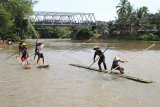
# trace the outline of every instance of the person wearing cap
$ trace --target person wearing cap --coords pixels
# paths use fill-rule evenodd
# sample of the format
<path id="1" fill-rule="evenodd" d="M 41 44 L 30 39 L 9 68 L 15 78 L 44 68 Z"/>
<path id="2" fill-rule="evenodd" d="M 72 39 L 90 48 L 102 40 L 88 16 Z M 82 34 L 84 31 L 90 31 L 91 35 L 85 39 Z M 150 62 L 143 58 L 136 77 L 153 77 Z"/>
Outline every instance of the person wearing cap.
<path id="1" fill-rule="evenodd" d="M 119 64 L 119 62 L 124 63 L 126 62 L 121 60 L 120 59 L 120 58 L 116 56 L 117 57 L 114 57 L 111 69 L 112 71 L 112 69 L 119 70 L 121 74 L 124 74 L 124 68 L 122 68 Z"/>
<path id="2" fill-rule="evenodd" d="M 39 45 L 39 40 L 36 40 L 36 44 L 34 56 L 34 61 L 37 54 L 38 57 L 38 48 L 37 48 Z"/>
<path id="3" fill-rule="evenodd" d="M 99 66 L 99 70 L 102 70 L 101 65 L 101 63 L 103 63 L 104 69 L 107 70 L 107 67 L 105 61 L 105 57 L 103 53 L 99 48 L 100 47 L 96 46 L 92 49 L 95 50 L 95 55 L 94 53 L 93 61 L 95 62 L 96 55 L 100 56 L 99 57 L 98 66 Z"/>
<path id="4" fill-rule="evenodd" d="M 37 47 L 38 56 L 37 63 L 38 64 L 40 59 L 42 58 L 43 63 L 44 65 L 44 59 L 43 50 L 44 44 L 43 46 L 42 42 L 40 42 Z"/>
<path id="5" fill-rule="evenodd" d="M 21 42 L 19 44 L 19 56 L 22 54 L 23 50 L 23 45 L 21 44 L 25 43 L 21 40 Z"/>
<path id="6" fill-rule="evenodd" d="M 22 57 L 21 58 L 22 62 L 27 62 L 28 65 L 29 63 L 28 59 L 29 57 L 28 50 L 25 43 L 21 44 L 23 45 Z"/>

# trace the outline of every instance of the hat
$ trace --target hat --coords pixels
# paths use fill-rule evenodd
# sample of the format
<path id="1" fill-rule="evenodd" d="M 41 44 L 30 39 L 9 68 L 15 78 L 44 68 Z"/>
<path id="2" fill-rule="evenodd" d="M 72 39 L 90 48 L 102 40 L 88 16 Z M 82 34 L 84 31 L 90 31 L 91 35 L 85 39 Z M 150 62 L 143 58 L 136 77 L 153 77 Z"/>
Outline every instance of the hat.
<path id="1" fill-rule="evenodd" d="M 114 60 L 120 60 L 120 58 L 116 56 L 115 58 L 114 56 Z"/>
<path id="2" fill-rule="evenodd" d="M 99 49 L 99 47 L 98 46 L 94 46 L 93 50 Z"/>
<path id="3" fill-rule="evenodd" d="M 26 45 L 24 42 L 22 45 Z"/>

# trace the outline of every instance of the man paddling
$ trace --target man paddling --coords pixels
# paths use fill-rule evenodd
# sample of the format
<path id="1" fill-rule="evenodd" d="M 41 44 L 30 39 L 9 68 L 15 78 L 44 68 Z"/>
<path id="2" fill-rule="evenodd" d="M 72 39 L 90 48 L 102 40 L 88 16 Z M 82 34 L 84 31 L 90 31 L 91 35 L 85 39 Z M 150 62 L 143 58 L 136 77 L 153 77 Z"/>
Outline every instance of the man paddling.
<path id="1" fill-rule="evenodd" d="M 99 57 L 98 66 L 99 66 L 99 70 L 102 70 L 101 65 L 101 63 L 103 63 L 104 69 L 107 70 L 107 67 L 105 61 L 105 57 L 103 53 L 99 48 L 100 47 L 96 46 L 92 49 L 95 50 L 95 55 L 94 53 L 93 61 L 95 62 L 96 55 L 100 56 Z"/>
<path id="2" fill-rule="evenodd" d="M 114 57 L 111 69 L 112 71 L 112 69 L 119 70 L 121 74 L 124 74 L 124 68 L 122 68 L 119 64 L 119 62 L 123 63 L 127 62 L 125 61 L 120 60 L 120 58 L 116 56 L 117 57 Z"/>

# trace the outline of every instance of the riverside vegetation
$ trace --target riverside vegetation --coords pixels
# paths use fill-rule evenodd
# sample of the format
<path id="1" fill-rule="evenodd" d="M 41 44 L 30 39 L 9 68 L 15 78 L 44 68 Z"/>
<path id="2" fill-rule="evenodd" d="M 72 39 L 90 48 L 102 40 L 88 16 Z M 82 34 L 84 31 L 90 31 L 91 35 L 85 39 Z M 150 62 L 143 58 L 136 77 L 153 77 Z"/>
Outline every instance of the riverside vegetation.
<path id="1" fill-rule="evenodd" d="M 72 32 L 64 37 L 66 38 L 81 39 L 88 39 L 96 35 L 102 35 L 98 38 L 104 37 L 108 39 L 117 39 L 138 40 L 152 40 L 156 41 L 160 40 L 160 11 L 156 10 L 158 11 L 155 13 L 150 13 L 147 7 L 145 6 L 137 8 L 139 9 L 134 9 L 134 8 L 131 3 L 127 0 L 120 0 L 116 7 L 117 11 L 117 19 L 106 22 L 101 21 L 97 21 L 98 26 L 89 27 L 85 26 L 77 27 L 59 27 L 57 26 L 53 27 L 45 26 L 41 27 L 35 26 L 36 31 L 40 34 L 40 38 L 59 38 L 68 33 L 68 32 Z M 33 6 L 39 1 L 35 0 L 1 0 L 0 3 L 0 36 L 2 39 L 6 39 L 14 41 L 18 41 L 22 39 L 32 38 L 36 38 L 35 37 L 34 33 L 28 23 L 27 18 L 33 14 Z"/>

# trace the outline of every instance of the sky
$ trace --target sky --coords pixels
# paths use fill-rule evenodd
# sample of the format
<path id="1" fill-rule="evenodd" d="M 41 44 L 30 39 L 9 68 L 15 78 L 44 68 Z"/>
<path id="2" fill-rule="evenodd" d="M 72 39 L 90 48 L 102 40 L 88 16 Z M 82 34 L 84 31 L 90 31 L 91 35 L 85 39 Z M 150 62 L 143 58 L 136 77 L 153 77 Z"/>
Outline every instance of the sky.
<path id="1" fill-rule="evenodd" d="M 96 20 L 107 21 L 111 20 L 115 20 L 115 17 L 117 17 L 116 11 L 116 7 L 120 1 L 121 0 L 38 0 L 39 2 L 34 6 L 33 10 L 36 11 L 40 11 L 57 12 L 77 12 L 90 13 L 94 13 Z M 134 9 L 136 9 L 143 6 L 147 6 L 149 8 L 149 12 L 152 13 L 158 12 L 159 9 L 160 11 L 160 0 L 128 0 L 131 4 L 132 6 L 133 4 Z"/>

